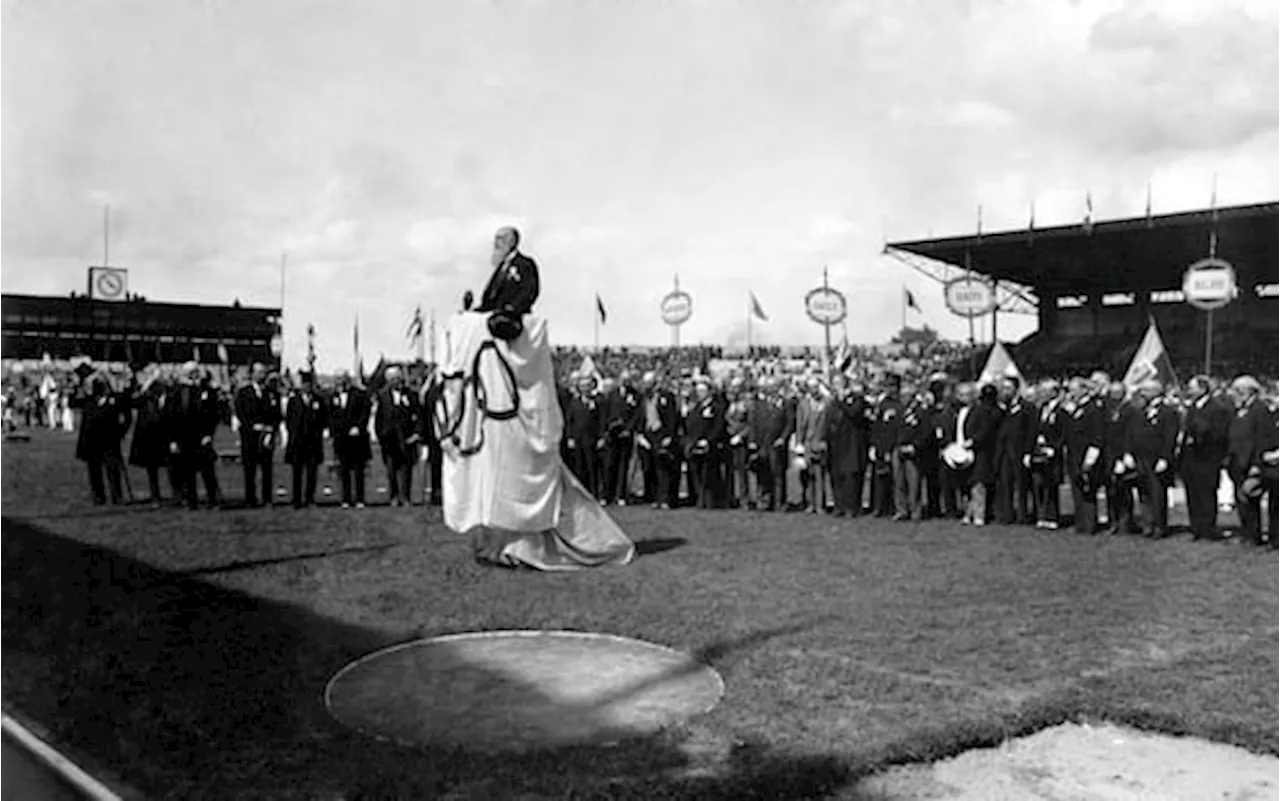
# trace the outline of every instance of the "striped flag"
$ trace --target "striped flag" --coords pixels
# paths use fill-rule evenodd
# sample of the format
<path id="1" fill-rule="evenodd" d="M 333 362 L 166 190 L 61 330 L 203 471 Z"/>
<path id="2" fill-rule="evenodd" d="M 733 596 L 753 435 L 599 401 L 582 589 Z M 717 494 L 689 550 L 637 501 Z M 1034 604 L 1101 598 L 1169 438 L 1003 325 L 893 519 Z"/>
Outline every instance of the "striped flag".
<path id="1" fill-rule="evenodd" d="M 411 346 L 416 345 L 423 335 L 424 326 L 421 305 L 416 307 L 406 332 L 406 338 Z"/>
<path id="2" fill-rule="evenodd" d="M 596 302 L 597 311 L 601 323 L 607 323 L 607 312 L 604 304 L 598 292 L 596 294 L 595 298 Z"/>
<path id="3" fill-rule="evenodd" d="M 768 317 L 759 300 L 752 290 L 750 293 L 751 313 L 757 319 L 763 321 L 768 321 Z"/>

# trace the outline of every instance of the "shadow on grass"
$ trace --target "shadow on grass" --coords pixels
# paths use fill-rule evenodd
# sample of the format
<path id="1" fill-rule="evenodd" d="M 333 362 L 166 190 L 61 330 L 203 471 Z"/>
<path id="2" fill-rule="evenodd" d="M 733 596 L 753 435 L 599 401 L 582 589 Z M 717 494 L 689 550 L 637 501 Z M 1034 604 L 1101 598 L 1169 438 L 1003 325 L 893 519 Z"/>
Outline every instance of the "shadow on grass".
<path id="1" fill-rule="evenodd" d="M 642 556 L 647 556 L 661 553 L 681 547 L 688 543 L 688 539 L 677 537 L 671 538 L 658 538 L 636 541 L 635 546 L 637 555 Z"/>
<path id="2" fill-rule="evenodd" d="M 338 725 L 324 709 L 323 692 L 328 679 L 347 663 L 398 638 L 324 618 L 302 607 L 270 601 L 155 568 L 104 549 L 78 543 L 16 519 L 3 520 L 3 629 L 5 706 L 36 722 L 58 746 L 88 757 L 87 766 L 152 798 L 435 798 L 453 790 L 474 797 L 499 798 L 515 793 L 597 797 L 798 798 L 820 796 L 837 789 L 849 773 L 837 760 L 775 754 L 762 746 L 740 746 L 718 767 L 715 778 L 678 776 L 690 761 L 674 734 L 643 737 L 609 748 L 586 747 L 494 756 L 429 746 L 408 747 L 364 736 Z M 781 632 L 766 632 L 718 645 L 702 657 L 718 657 Z M 484 675 L 485 667 L 460 664 L 479 682 L 511 682 L 510 677 Z M 536 698 L 538 689 L 522 686 L 518 691 Z M 537 702 L 553 707 L 558 701 L 543 697 Z"/>

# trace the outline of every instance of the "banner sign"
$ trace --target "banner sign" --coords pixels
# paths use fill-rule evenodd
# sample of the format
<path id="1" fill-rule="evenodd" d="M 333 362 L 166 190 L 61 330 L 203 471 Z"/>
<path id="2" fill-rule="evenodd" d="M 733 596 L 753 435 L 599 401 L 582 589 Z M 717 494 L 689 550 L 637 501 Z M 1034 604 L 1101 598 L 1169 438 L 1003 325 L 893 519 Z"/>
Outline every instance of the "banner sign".
<path id="1" fill-rule="evenodd" d="M 1184 277 L 1182 289 L 1187 302 L 1199 309 L 1207 311 L 1225 307 L 1237 297 L 1238 288 L 1235 270 L 1229 263 L 1221 259 L 1210 257 L 1193 263 L 1187 270 Z"/>
<path id="2" fill-rule="evenodd" d="M 665 324 L 672 326 L 677 326 L 686 322 L 691 318 L 693 307 L 692 297 L 687 293 L 677 289 L 664 296 L 660 305 L 661 316 Z"/>
<path id="3" fill-rule="evenodd" d="M 102 267 L 90 267 L 88 279 L 89 287 L 89 297 L 95 300 L 116 301 L 125 301 L 127 294 L 127 270 L 122 268 Z"/>
<path id="4" fill-rule="evenodd" d="M 988 283 L 967 275 L 950 280 L 944 284 L 944 300 L 947 307 L 952 313 L 965 318 L 976 318 L 990 313 L 996 308 L 996 298 L 994 288 Z"/>
<path id="5" fill-rule="evenodd" d="M 824 286 L 809 291 L 805 297 L 805 308 L 807 316 L 816 323 L 826 326 L 837 325 L 847 317 L 847 304 L 844 295 L 837 290 Z"/>

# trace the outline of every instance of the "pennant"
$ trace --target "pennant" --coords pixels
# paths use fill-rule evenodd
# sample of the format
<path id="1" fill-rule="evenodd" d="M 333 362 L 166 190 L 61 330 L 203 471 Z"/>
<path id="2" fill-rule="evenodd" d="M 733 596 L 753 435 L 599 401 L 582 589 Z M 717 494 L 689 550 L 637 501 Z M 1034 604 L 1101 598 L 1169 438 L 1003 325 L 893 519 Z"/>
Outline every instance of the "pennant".
<path id="1" fill-rule="evenodd" d="M 597 311 L 601 323 L 607 323 L 607 314 L 605 306 L 599 294 L 597 292 L 595 298 Z"/>
<path id="2" fill-rule="evenodd" d="M 1086 199 L 1085 212 L 1083 222 L 1083 226 L 1087 232 L 1091 232 L 1093 225 L 1093 206 L 1091 193 L 1086 193 Z"/>
<path id="3" fill-rule="evenodd" d="M 1147 227 L 1149 228 L 1153 226 L 1152 204 L 1152 188 L 1150 180 L 1147 184 L 1145 211 L 1145 218 Z"/>
<path id="4" fill-rule="evenodd" d="M 1158 380 L 1167 386 L 1177 380 L 1172 363 L 1153 318 L 1146 333 L 1135 354 L 1123 379 L 1125 387 L 1133 388 L 1145 381 Z"/>
<path id="5" fill-rule="evenodd" d="M 415 308 L 413 316 L 406 331 L 406 338 L 411 346 L 416 345 L 423 333 L 423 321 L 421 305 L 420 305 Z"/>
<path id="6" fill-rule="evenodd" d="M 1028 231 L 1028 242 L 1034 242 L 1035 222 L 1035 203 L 1033 199 L 1030 204 Z"/>
<path id="7" fill-rule="evenodd" d="M 905 298 L 905 303 L 907 308 L 916 310 L 918 312 L 922 312 L 912 292 L 908 289 L 904 288 Z"/>
<path id="8" fill-rule="evenodd" d="M 768 321 L 769 319 L 759 300 L 752 290 L 750 293 L 751 313 L 757 319 L 763 321 Z"/>
<path id="9" fill-rule="evenodd" d="M 1023 376 L 1009 353 L 1002 343 L 997 341 L 993 347 L 978 380 L 979 385 L 994 383 L 1003 378 L 1016 378 L 1020 384 L 1025 383 Z"/>

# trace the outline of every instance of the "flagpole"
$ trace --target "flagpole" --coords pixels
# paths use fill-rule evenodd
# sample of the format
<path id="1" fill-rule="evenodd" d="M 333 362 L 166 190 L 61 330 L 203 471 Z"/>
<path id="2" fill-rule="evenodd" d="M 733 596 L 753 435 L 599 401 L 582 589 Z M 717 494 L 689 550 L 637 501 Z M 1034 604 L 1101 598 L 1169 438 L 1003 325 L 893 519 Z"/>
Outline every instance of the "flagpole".
<path id="1" fill-rule="evenodd" d="M 277 369 L 282 371 L 284 368 L 284 346 L 285 342 L 283 322 L 286 292 L 286 275 L 287 253 L 282 252 L 280 266 L 280 309 L 277 322 L 277 329 L 280 340 L 281 347 L 277 365 Z"/>
<path id="2" fill-rule="evenodd" d="M 598 353 L 600 348 L 599 335 L 600 318 L 599 311 L 600 300 L 597 292 L 595 308 L 593 310 L 594 338 L 594 350 Z"/>
<path id="3" fill-rule="evenodd" d="M 901 310 L 901 316 L 902 322 L 900 331 L 905 332 L 907 325 L 907 289 L 904 283 L 902 287 L 902 293 L 900 298 Z"/>
<path id="4" fill-rule="evenodd" d="M 827 378 L 830 378 L 829 370 L 831 353 L 830 322 L 824 322 L 824 351 L 828 368 Z M 829 282 L 828 267 L 824 265 L 823 279 L 824 297 L 827 293 L 824 291 L 829 289 Z"/>
<path id="5" fill-rule="evenodd" d="M 752 345 L 752 324 L 753 312 L 751 304 L 750 296 L 747 305 L 746 316 L 747 314 L 747 352 L 748 358 L 750 358 Z"/>

